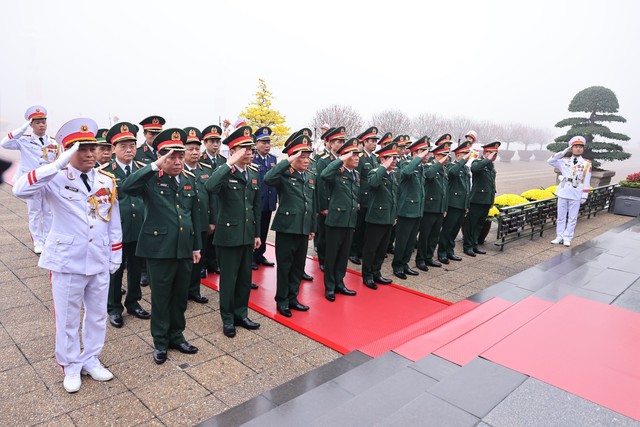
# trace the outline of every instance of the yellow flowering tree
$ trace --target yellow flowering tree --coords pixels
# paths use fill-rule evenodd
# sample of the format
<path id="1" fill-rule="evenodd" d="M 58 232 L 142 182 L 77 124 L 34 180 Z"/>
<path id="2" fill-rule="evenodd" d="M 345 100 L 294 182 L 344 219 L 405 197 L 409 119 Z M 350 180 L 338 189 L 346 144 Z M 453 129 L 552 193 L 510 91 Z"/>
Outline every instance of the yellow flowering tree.
<path id="1" fill-rule="evenodd" d="M 281 148 L 290 132 L 290 128 L 286 124 L 286 117 L 276 110 L 272 108 L 272 104 L 273 94 L 268 90 L 265 81 L 259 78 L 258 89 L 255 95 L 255 99 L 248 104 L 241 113 L 241 117 L 245 117 L 249 125 L 255 130 L 260 127 L 267 126 L 271 128 L 273 132 L 272 139 L 272 144 Z"/>

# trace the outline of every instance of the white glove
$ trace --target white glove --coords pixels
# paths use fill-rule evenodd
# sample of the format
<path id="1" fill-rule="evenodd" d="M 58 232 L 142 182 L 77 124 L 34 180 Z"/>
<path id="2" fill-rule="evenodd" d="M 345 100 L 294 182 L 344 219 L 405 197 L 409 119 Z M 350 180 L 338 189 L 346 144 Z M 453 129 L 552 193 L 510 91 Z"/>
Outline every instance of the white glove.
<path id="1" fill-rule="evenodd" d="M 24 125 L 19 128 L 16 129 L 11 132 L 11 135 L 13 139 L 17 139 L 21 137 L 25 132 L 29 126 L 30 124 L 30 122 L 26 122 Z"/>
<path id="2" fill-rule="evenodd" d="M 70 161 L 74 154 L 78 151 L 80 144 L 78 141 L 69 148 L 63 151 L 58 158 L 54 163 L 57 169 L 60 170 L 66 166 Z"/>
<path id="3" fill-rule="evenodd" d="M 110 265 L 109 270 L 110 274 L 115 274 L 118 269 L 119 269 L 121 264 L 112 262 L 110 262 Z"/>

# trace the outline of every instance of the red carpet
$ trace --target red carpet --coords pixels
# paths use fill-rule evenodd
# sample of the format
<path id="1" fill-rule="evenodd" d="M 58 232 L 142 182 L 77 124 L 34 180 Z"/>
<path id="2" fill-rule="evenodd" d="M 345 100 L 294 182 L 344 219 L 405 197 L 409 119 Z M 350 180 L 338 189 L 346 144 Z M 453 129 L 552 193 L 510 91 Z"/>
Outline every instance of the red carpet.
<path id="1" fill-rule="evenodd" d="M 483 353 L 483 357 L 543 381 L 635 419 L 640 420 L 640 323 L 640 314 L 616 307 L 573 296 L 569 295 Z"/>
<path id="2" fill-rule="evenodd" d="M 308 257 L 306 272 L 315 278 L 313 282 L 302 281 L 299 297 L 300 302 L 312 308 L 307 312 L 293 312 L 293 317 L 287 318 L 277 313 L 274 299 L 276 287 L 276 267 L 262 267 L 253 273 L 253 281 L 260 285 L 259 289 L 251 291 L 250 308 L 291 328 L 344 354 L 363 347 L 423 320 L 427 317 L 448 307 L 451 303 L 395 285 L 379 285 L 377 290 L 368 289 L 363 285 L 360 273 L 349 270 L 345 278 L 346 287 L 358 291 L 358 296 L 352 297 L 336 294 L 336 301 L 332 303 L 324 298 L 323 274 L 320 270 L 317 262 Z M 211 274 L 201 282 L 207 286 L 217 290 L 218 275 Z M 389 350 L 399 343 L 393 340 L 387 346 L 376 345 L 376 355 Z M 274 246 L 268 245 L 266 256 L 269 260 L 275 261 Z"/>

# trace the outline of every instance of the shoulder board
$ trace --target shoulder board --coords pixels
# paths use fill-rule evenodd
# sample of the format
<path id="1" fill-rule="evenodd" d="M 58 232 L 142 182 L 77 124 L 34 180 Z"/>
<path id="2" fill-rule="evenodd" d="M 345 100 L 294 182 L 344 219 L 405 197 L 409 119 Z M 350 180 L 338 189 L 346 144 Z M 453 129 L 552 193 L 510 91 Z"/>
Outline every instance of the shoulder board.
<path id="1" fill-rule="evenodd" d="M 360 175 L 360 172 L 356 169 L 354 169 L 354 170 L 356 174 L 356 175 Z"/>
<path id="2" fill-rule="evenodd" d="M 202 162 L 198 162 L 199 164 L 200 165 L 208 168 L 212 168 L 212 166 L 206 163 Z"/>
<path id="3" fill-rule="evenodd" d="M 308 173 L 314 176 L 317 174 L 316 171 L 311 170 L 307 169 L 307 173 Z"/>
<path id="4" fill-rule="evenodd" d="M 145 162 L 138 161 L 134 161 L 136 165 L 140 168 L 144 167 L 148 164 L 143 163 Z"/>
<path id="5" fill-rule="evenodd" d="M 314 157 L 312 158 L 310 158 L 310 162 L 315 162 L 318 160 Z"/>
<path id="6" fill-rule="evenodd" d="M 325 159 L 330 157 L 330 154 L 325 154 L 320 157 L 323 159 Z"/>
<path id="7" fill-rule="evenodd" d="M 247 167 L 250 169 L 254 171 L 258 171 L 259 169 L 259 165 L 257 165 L 253 163 L 252 163 Z"/>
<path id="8" fill-rule="evenodd" d="M 98 172 L 103 174 L 109 177 L 113 180 L 115 180 L 115 176 L 111 173 L 101 169 L 102 168 L 97 168 Z"/>
<path id="9" fill-rule="evenodd" d="M 49 136 L 49 140 L 50 139 L 55 141 L 55 138 L 51 136 Z"/>
<path id="10" fill-rule="evenodd" d="M 191 172 L 183 169 L 183 174 L 188 176 L 195 177 L 195 175 Z"/>
<path id="11" fill-rule="evenodd" d="M 105 163 L 96 168 L 96 169 L 101 171 L 108 166 L 110 166 L 111 162 L 106 162 L 108 163 Z"/>
<path id="12" fill-rule="evenodd" d="M 364 152 L 360 152 L 359 155 L 359 157 L 363 157 L 364 156 Z"/>

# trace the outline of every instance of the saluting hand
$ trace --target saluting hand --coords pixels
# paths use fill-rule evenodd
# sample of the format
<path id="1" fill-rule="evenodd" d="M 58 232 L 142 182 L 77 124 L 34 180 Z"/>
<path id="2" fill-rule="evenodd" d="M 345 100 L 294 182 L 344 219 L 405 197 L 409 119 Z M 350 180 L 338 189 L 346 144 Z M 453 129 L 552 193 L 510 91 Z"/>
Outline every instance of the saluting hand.
<path id="1" fill-rule="evenodd" d="M 429 155 L 430 154 L 428 150 L 424 150 L 424 151 L 417 153 L 417 156 L 422 159 L 423 159 Z"/>
<path id="2" fill-rule="evenodd" d="M 352 157 L 352 152 L 348 152 L 340 156 L 339 158 L 343 163 L 351 157 Z"/>
<path id="3" fill-rule="evenodd" d="M 301 155 L 302 151 L 297 151 L 296 153 L 288 155 L 287 159 L 290 164 L 293 164 Z"/>
<path id="4" fill-rule="evenodd" d="M 75 142 L 70 148 L 65 149 L 55 162 L 56 167 L 59 171 L 66 166 L 70 161 L 74 154 L 78 151 L 80 144 L 79 142 Z"/>
<path id="5" fill-rule="evenodd" d="M 154 162 L 156 166 L 160 169 L 161 169 L 167 158 L 173 154 L 174 150 L 172 149 L 170 149 L 167 153 L 161 156 Z"/>
<path id="6" fill-rule="evenodd" d="M 230 156 L 227 162 L 228 165 L 231 166 L 235 165 L 237 163 L 245 156 L 247 148 L 241 147 L 240 147 Z"/>
<path id="7" fill-rule="evenodd" d="M 389 157 L 381 163 L 384 168 L 385 166 L 385 169 L 389 170 L 393 162 L 393 157 Z"/>

